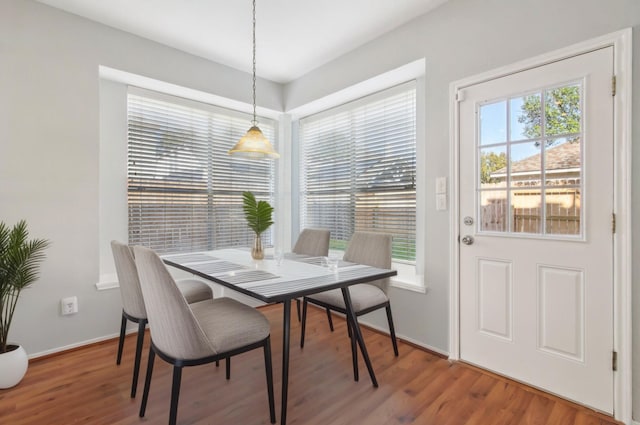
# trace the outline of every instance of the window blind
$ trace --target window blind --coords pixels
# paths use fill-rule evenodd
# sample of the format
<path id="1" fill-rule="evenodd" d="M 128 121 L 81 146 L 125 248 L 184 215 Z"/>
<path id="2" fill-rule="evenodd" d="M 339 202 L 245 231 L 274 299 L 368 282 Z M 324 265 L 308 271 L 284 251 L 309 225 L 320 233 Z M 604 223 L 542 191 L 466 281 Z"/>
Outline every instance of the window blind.
<path id="1" fill-rule="evenodd" d="M 344 249 L 354 231 L 378 231 L 393 234 L 393 259 L 398 260 L 415 261 L 416 183 L 416 93 L 415 82 L 411 82 L 342 106 L 300 120 L 300 216 L 301 227 L 320 227 L 331 229 L 331 249 Z"/>
<path id="2" fill-rule="evenodd" d="M 147 246 L 161 253 L 207 250 L 238 246 L 251 246 L 254 235 L 246 224 L 242 208 L 242 192 L 246 190 L 253 192 L 257 198 L 267 200 L 274 206 L 273 194 L 275 173 L 273 161 L 259 161 L 232 157 L 227 153 L 252 124 L 249 116 L 209 105 L 195 106 L 153 97 L 129 92 L 128 97 L 128 225 L 129 243 Z M 261 120 L 260 127 L 267 138 L 275 145 L 274 123 Z M 272 239 L 271 229 L 263 234 L 263 243 L 270 247 Z"/>

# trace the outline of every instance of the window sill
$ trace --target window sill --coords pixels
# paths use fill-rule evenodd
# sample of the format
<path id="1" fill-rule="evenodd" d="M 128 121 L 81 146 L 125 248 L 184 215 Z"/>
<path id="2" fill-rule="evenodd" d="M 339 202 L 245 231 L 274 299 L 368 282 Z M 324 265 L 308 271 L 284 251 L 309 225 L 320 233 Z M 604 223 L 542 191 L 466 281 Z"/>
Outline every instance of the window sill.
<path id="1" fill-rule="evenodd" d="M 114 289 L 119 288 L 119 284 L 116 273 L 112 274 L 104 274 L 100 276 L 100 281 L 95 284 L 97 290 L 100 291 Z"/>
<path id="2" fill-rule="evenodd" d="M 422 280 L 420 276 L 415 276 L 415 279 L 409 279 L 405 277 L 392 277 L 390 286 L 396 288 L 402 289 L 419 293 L 426 293 L 427 289 Z"/>
<path id="3" fill-rule="evenodd" d="M 97 282 L 95 285 L 98 291 L 108 290 L 113 289 L 119 288 L 119 283 L 117 282 Z"/>
<path id="4" fill-rule="evenodd" d="M 392 268 L 397 271 L 397 275 L 390 278 L 390 286 L 396 288 L 402 289 L 419 293 L 426 293 L 427 291 L 423 275 L 416 273 L 416 268 L 415 264 L 395 261 L 392 264 Z"/>

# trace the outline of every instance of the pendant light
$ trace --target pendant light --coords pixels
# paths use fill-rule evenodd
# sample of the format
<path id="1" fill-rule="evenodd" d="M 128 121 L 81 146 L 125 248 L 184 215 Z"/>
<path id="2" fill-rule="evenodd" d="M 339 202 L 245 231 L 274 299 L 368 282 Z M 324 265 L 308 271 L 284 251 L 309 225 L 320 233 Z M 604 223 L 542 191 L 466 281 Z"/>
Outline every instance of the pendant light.
<path id="1" fill-rule="evenodd" d="M 256 116 L 256 0 L 253 0 L 253 92 L 253 115 L 252 126 L 247 132 L 228 153 L 233 156 L 242 157 L 253 159 L 276 159 L 280 156 L 273 148 L 270 142 L 263 134 L 258 126 L 258 122 Z"/>

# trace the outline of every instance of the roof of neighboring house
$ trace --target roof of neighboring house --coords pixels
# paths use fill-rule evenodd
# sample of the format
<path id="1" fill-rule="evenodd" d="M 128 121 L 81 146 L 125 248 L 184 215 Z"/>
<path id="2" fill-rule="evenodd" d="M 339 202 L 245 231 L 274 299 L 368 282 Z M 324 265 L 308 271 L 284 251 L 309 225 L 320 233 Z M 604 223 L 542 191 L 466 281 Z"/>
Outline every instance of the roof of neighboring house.
<path id="1" fill-rule="evenodd" d="M 580 168 L 581 162 L 581 145 L 579 140 L 568 142 L 546 149 L 545 166 L 545 170 L 562 170 Z M 515 162 L 511 166 L 511 174 L 533 172 L 539 172 L 541 168 L 540 162 L 542 155 L 536 154 Z M 506 174 L 506 167 L 503 167 L 491 173 L 492 177 Z"/>

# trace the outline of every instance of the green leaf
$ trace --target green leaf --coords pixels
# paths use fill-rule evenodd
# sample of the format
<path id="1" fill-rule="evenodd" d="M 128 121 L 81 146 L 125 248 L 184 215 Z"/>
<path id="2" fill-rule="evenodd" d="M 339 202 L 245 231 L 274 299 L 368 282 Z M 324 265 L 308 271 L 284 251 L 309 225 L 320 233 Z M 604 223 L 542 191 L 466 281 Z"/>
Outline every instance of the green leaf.
<path id="1" fill-rule="evenodd" d="M 257 201 L 253 193 L 246 191 L 243 194 L 243 208 L 248 225 L 258 236 L 270 227 L 273 223 L 272 219 L 273 207 L 266 201 Z"/>
<path id="2" fill-rule="evenodd" d="M 45 257 L 44 250 L 49 244 L 48 240 L 40 239 L 28 240 L 28 233 L 26 221 L 22 220 L 10 229 L 4 222 L 0 222 L 0 354 L 6 351 L 8 333 L 20 292 L 38 279 L 39 267 Z"/>

